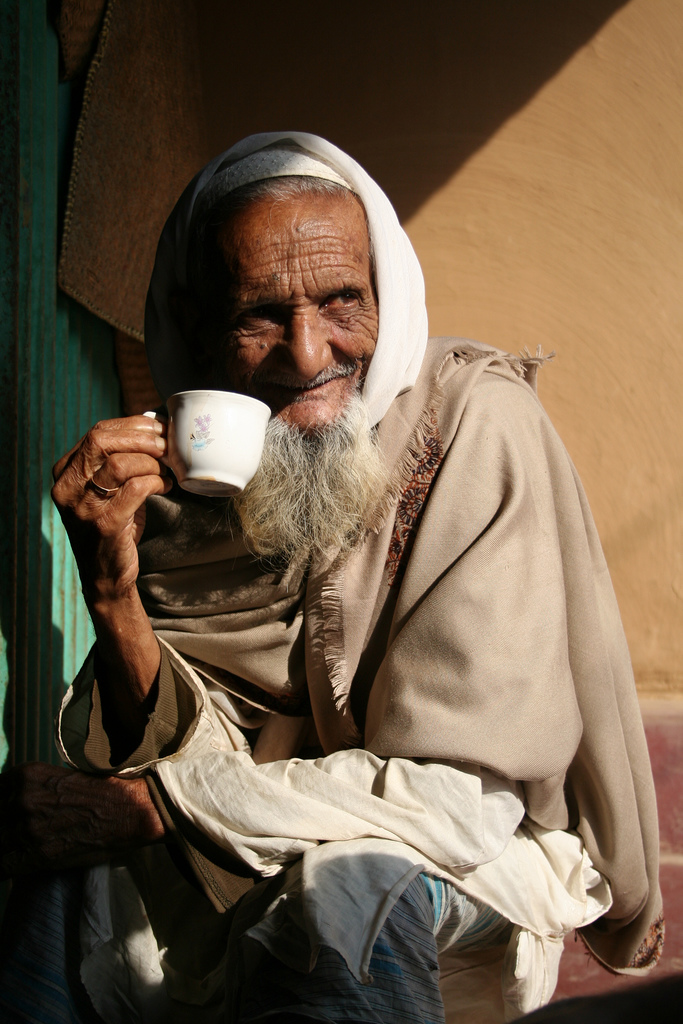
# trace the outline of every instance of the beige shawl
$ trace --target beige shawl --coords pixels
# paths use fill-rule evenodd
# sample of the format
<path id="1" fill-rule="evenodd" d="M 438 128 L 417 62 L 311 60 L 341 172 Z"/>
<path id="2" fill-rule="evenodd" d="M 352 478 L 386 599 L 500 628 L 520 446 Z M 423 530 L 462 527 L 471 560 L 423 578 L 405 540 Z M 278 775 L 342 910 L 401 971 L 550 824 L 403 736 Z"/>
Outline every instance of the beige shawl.
<path id="1" fill-rule="evenodd" d="M 610 580 L 586 500 L 571 461 L 515 360 L 468 343 L 436 338 L 430 344 L 418 385 L 397 399 L 379 427 L 380 441 L 392 470 L 392 486 L 377 506 L 374 527 L 348 558 L 279 573 L 252 560 L 231 528 L 224 505 L 192 498 L 152 499 L 147 533 L 141 545 L 141 590 L 158 633 L 192 661 L 223 670 L 214 676 L 239 693 L 241 680 L 258 686 L 300 715 L 306 713 L 297 699 L 307 689 L 317 733 L 326 753 L 357 744 L 382 757 L 442 758 L 479 764 L 524 783 L 529 817 L 551 829 L 578 828 L 593 862 L 613 884 L 614 905 L 607 915 L 584 931 L 595 954 L 613 969 L 628 971 L 651 965 L 661 944 L 656 807 L 648 756 L 627 649 Z"/>

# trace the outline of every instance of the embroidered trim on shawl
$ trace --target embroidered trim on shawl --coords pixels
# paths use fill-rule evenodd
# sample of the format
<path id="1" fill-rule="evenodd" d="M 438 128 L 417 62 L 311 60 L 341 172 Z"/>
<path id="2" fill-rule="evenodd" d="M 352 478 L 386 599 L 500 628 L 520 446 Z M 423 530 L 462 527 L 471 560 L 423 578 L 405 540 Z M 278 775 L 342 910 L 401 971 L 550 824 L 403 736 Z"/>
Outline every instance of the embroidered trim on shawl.
<path id="1" fill-rule="evenodd" d="M 444 456 L 443 444 L 434 414 L 431 421 L 431 432 L 424 438 L 424 448 L 421 456 L 414 467 L 412 475 L 403 490 L 398 504 L 393 533 L 389 546 L 386 564 L 389 586 L 398 586 L 402 581 L 431 485 Z"/>
<path id="2" fill-rule="evenodd" d="M 656 966 L 662 954 L 665 937 L 665 920 L 662 912 L 651 923 L 645 936 L 629 963 L 623 968 L 614 968 L 595 952 L 582 930 L 578 929 L 574 936 L 580 938 L 589 957 L 597 962 L 603 969 L 616 976 L 621 976 L 622 972 L 636 970 L 650 970 Z"/>
<path id="3" fill-rule="evenodd" d="M 628 966 L 632 968 L 650 968 L 655 966 L 662 954 L 665 935 L 665 921 L 662 913 L 651 924 L 646 935 Z"/>

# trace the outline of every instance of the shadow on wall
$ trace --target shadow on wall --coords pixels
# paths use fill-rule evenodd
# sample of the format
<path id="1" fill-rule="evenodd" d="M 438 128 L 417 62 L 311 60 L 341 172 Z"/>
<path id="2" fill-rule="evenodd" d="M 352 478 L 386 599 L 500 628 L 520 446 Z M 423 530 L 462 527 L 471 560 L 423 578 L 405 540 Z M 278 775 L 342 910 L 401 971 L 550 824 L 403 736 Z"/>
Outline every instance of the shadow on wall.
<path id="1" fill-rule="evenodd" d="M 69 217 L 63 235 L 58 278 L 61 289 L 111 324 L 135 337 L 142 338 L 146 289 L 161 228 L 184 185 L 207 160 L 244 136 L 259 131 L 296 129 L 322 134 L 355 156 L 387 191 L 404 222 L 479 148 L 589 41 L 625 0 L 438 0 L 402 11 L 387 0 L 349 0 L 343 7 L 304 0 L 238 5 L 216 0 L 155 0 L 145 4 L 119 0 L 109 11 L 88 82 L 88 102 L 79 121 L 78 154 L 70 184 Z"/>
<path id="2" fill-rule="evenodd" d="M 516 111 L 520 109 L 627 0 L 479 0 L 470 3 L 445 0 L 401 8 L 392 0 L 336 5 L 315 3 L 227 5 L 220 0 L 198 0 L 199 38 L 211 152 L 218 153 L 244 135 L 261 131 L 295 129 L 323 135 L 354 155 L 387 192 L 404 222 Z"/>

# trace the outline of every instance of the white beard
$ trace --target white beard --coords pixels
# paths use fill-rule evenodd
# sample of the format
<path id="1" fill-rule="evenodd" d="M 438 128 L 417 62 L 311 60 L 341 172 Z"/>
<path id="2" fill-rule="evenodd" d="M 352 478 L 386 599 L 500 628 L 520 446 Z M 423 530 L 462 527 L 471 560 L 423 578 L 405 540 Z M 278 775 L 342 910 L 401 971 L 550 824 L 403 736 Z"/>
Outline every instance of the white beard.
<path id="1" fill-rule="evenodd" d="M 344 412 L 337 420 L 313 434 L 306 434 L 274 417 L 268 425 L 263 455 L 258 471 L 242 493 L 233 499 L 248 546 L 261 557 L 291 559 L 295 555 L 312 555 L 335 549 L 343 551 L 350 549 L 366 528 L 370 514 L 384 494 L 388 480 L 381 453 L 368 420 L 367 409 L 359 394 L 355 392 Z"/>

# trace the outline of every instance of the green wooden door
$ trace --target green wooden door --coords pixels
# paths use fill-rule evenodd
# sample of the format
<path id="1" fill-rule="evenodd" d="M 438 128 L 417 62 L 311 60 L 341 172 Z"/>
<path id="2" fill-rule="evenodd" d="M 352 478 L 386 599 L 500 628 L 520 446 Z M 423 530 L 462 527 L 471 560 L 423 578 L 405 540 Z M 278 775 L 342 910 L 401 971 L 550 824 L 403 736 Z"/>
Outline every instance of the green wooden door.
<path id="1" fill-rule="evenodd" d="M 115 368 L 112 329 L 56 290 L 59 177 L 59 141 L 68 134 L 69 88 L 58 86 L 58 42 L 47 17 L 45 0 L 0 0 L 0 348 L 0 699 L 3 703 L 0 764 L 36 759 L 54 761 L 53 720 L 66 683 L 71 681 L 91 644 L 91 630 L 73 560 L 60 522 L 50 500 L 51 466 L 96 420 L 120 413 L 120 393 Z"/>

